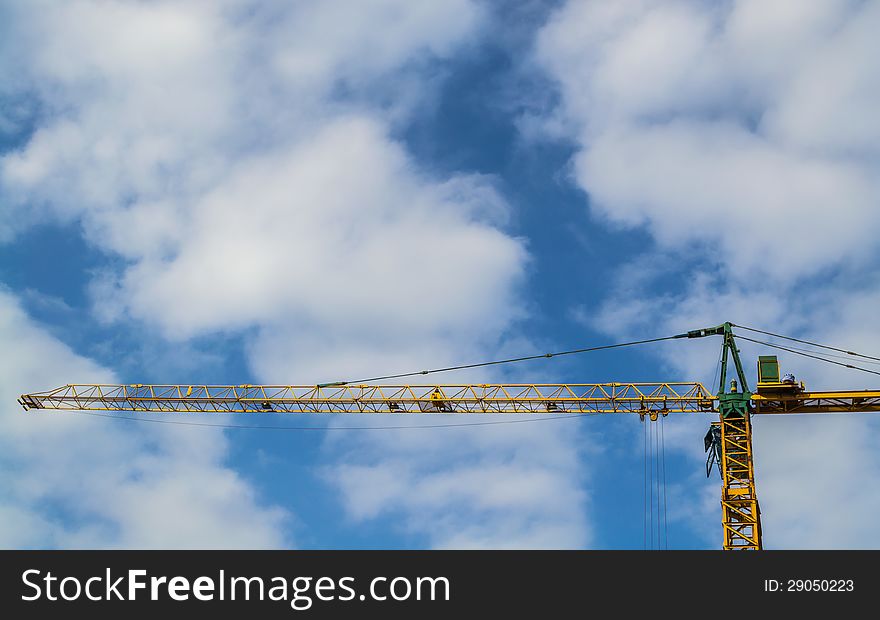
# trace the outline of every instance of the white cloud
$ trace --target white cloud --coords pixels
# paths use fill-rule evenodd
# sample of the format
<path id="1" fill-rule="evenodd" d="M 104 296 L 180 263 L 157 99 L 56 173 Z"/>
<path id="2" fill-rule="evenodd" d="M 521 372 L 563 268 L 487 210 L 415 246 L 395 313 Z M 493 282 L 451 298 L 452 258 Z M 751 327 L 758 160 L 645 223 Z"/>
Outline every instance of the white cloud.
<path id="1" fill-rule="evenodd" d="M 880 188 L 877 143 L 880 84 L 877 65 L 879 12 L 877 4 L 844 1 L 810 2 L 642 2 L 608 3 L 571 0 L 558 10 L 538 36 L 534 60 L 557 82 L 562 103 L 546 121 L 555 133 L 562 123 L 574 136 L 573 180 L 588 193 L 591 216 L 622 228 L 642 228 L 657 244 L 620 271 L 619 284 L 590 322 L 611 333 L 676 333 L 729 320 L 868 352 L 880 350 L 880 341 L 869 317 L 876 313 L 878 292 L 877 247 L 872 232 L 878 227 Z M 871 447 L 857 438 L 876 433 L 878 422 L 869 417 L 757 420 L 756 456 L 767 546 L 837 547 L 877 545 L 870 517 L 876 508 L 878 464 Z M 669 372 L 709 382 L 717 360 L 717 341 L 661 347 Z M 806 380 L 808 387 L 834 389 L 870 386 L 871 378 L 781 352 L 782 364 Z M 749 372 L 758 349 L 743 342 Z M 673 277 L 679 283 L 667 293 L 659 293 Z"/>
<path id="2" fill-rule="evenodd" d="M 737 125 L 717 121 L 677 120 L 658 125 L 616 127 L 589 142 L 590 146 L 574 160 L 578 180 L 589 190 L 594 211 L 614 221 L 629 225 L 647 225 L 661 247 L 680 249 L 683 244 L 714 244 L 727 275 L 740 281 L 759 278 L 785 280 L 813 274 L 825 267 L 848 260 L 864 260 L 874 253 L 871 231 L 878 223 L 874 202 L 880 188 L 869 165 L 792 152 Z M 780 240 L 779 231 L 785 231 L 785 241 Z"/>
<path id="3" fill-rule="evenodd" d="M 166 332 L 175 335 L 283 320 L 385 330 L 424 329 L 449 330 L 470 325 L 509 300 L 511 284 L 520 274 L 525 257 L 521 244 L 493 227 L 477 221 L 474 206 L 450 192 L 451 186 L 420 179 L 398 146 L 385 140 L 377 123 L 365 118 L 344 118 L 325 125 L 308 143 L 283 153 L 273 153 L 239 165 L 229 178 L 193 205 L 176 229 L 194 232 L 180 236 L 169 257 L 149 255 L 123 276 L 118 293 L 133 316 L 158 322 Z M 478 179 L 456 178 L 456 185 L 496 204 L 501 200 Z M 126 222 L 113 232 L 148 236 L 151 229 Z M 152 221 L 163 213 L 149 204 L 147 217 Z M 444 291 L 440 301 L 427 290 Z"/>
<path id="4" fill-rule="evenodd" d="M 877 548 L 876 523 L 873 517 L 880 506 L 880 497 L 876 476 L 880 469 L 880 461 L 872 438 L 879 428 L 876 422 L 867 424 L 856 416 L 835 416 L 828 417 L 799 416 L 795 419 L 782 419 L 775 417 L 760 417 L 755 420 L 755 448 L 756 478 L 764 521 L 765 539 L 769 548 Z"/>
<path id="5" fill-rule="evenodd" d="M 49 210 L 54 217 L 79 219 L 92 244 L 127 261 L 121 272 L 106 272 L 94 282 L 96 309 L 109 319 L 138 318 L 173 337 L 266 324 L 345 327 L 357 320 L 373 329 L 418 335 L 459 330 L 493 317 L 492 332 L 499 333 L 517 311 L 510 302 L 527 257 L 522 242 L 503 233 L 507 207 L 488 178 L 464 174 L 438 180 L 419 168 L 390 136 L 396 114 L 383 103 L 396 100 L 402 83 L 430 84 L 428 62 L 450 54 L 472 37 L 483 11 L 473 2 L 434 3 L 379 0 L 367 3 L 335 2 L 264 8 L 243 3 L 72 3 L 57 11 L 20 10 L 19 43 L 34 45 L 34 57 L 25 65 L 25 78 L 51 110 L 27 144 L 0 159 L 0 174 L 12 227 L 26 225 Z"/>
<path id="6" fill-rule="evenodd" d="M 284 509 L 262 504 L 250 484 L 225 465 L 227 442 L 221 431 L 108 420 L 60 413 L 25 412 L 14 403 L 21 392 L 75 381 L 113 382 L 113 373 L 74 353 L 26 316 L 13 294 L 0 291 L 0 338 L 5 352 L 0 364 L 0 448 L 2 452 L 0 475 L 4 491 L 0 497 L 0 543 L 1 547 L 130 548 L 278 547 L 291 543 L 283 527 L 287 518 Z"/>
<path id="7" fill-rule="evenodd" d="M 440 178 L 416 163 L 393 136 L 421 104 L 429 102 L 445 61 L 468 46 L 487 25 L 481 4 L 467 0 L 441 2 L 398 0 L 273 4 L 250 2 L 97 2 L 82 0 L 59 7 L 31 4 L 10 11 L 16 25 L 6 46 L 30 52 L 8 56 L 18 69 L 17 80 L 4 88 L 32 93 L 44 108 L 29 141 L 0 160 L 5 215 L 0 234 L 8 239 L 37 220 L 77 221 L 91 244 L 123 262 L 98 274 L 91 285 L 96 310 L 103 319 L 154 330 L 173 340 L 221 332 L 247 333 L 246 354 L 258 380 L 302 383 L 482 357 L 505 346 L 505 335 L 524 307 L 515 297 L 527 265 L 526 244 L 505 231 L 508 207 L 491 178 L 461 173 Z M 527 544 L 578 545 L 587 540 L 579 501 L 567 499 L 550 539 L 535 538 L 520 515 L 493 508 L 492 528 L 457 539 L 421 531 L 434 544 Z M 479 486 L 506 485 L 508 475 L 529 469 L 502 463 L 510 443 L 491 448 L 486 469 L 464 469 L 456 462 L 410 455 L 418 473 L 405 479 L 410 489 L 458 482 L 473 496 Z M 577 472 L 555 467 L 540 469 L 548 485 L 576 493 Z M 547 451 L 575 454 L 571 438 L 535 428 Z M 517 506 L 536 495 L 509 489 L 498 501 Z M 392 508 L 419 515 L 422 505 L 400 505 L 397 494 L 386 499 Z M 434 507 L 441 515 L 454 520 L 459 501 Z M 341 446 L 329 458 L 346 460 L 350 446 Z M 172 502 L 180 490 L 166 486 L 161 496 Z M 484 444 L 475 439 L 468 450 L 478 454 Z M 538 522 L 540 505 L 527 519 Z M 510 532 L 501 541 L 492 530 Z M 388 465 L 371 461 L 380 473 Z"/>
<path id="8" fill-rule="evenodd" d="M 346 454 L 342 463 L 326 467 L 325 478 L 339 490 L 347 513 L 355 523 L 382 521 L 395 524 L 391 528 L 417 539 L 426 539 L 432 548 L 579 548 L 594 542 L 590 525 L 584 517 L 588 497 L 584 487 L 590 473 L 578 458 L 590 441 L 579 420 L 552 420 L 527 423 L 467 428 L 397 430 L 362 439 L 336 438 L 327 446 L 332 455 Z M 407 425 L 448 424 L 454 421 L 430 415 L 427 419 L 410 419 Z"/>
<path id="9" fill-rule="evenodd" d="M 782 29 L 768 29 L 764 3 L 739 2 L 729 6 L 694 2 L 653 3 L 645 2 L 615 3 L 613 8 L 590 2 L 570 2 L 556 14 L 537 39 L 538 62 L 558 81 L 563 96 L 562 113 L 575 129 L 580 150 L 574 162 L 574 176 L 589 194 L 592 213 L 616 223 L 647 226 L 663 248 L 680 250 L 686 244 L 715 244 L 726 276 L 741 281 L 772 278 L 782 281 L 815 274 L 830 265 L 848 264 L 875 256 L 870 230 L 878 225 L 875 203 L 878 195 L 875 110 L 880 97 L 880 80 L 871 59 L 878 50 L 870 25 L 880 23 L 880 12 L 872 4 L 818 3 Z"/>

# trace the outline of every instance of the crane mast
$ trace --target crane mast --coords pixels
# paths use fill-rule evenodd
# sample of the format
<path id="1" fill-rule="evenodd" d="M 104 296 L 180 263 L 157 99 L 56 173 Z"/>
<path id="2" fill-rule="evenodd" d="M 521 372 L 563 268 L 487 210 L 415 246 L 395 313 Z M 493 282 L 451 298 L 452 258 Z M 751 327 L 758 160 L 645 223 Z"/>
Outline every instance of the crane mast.
<path id="1" fill-rule="evenodd" d="M 721 499 L 723 534 L 723 550 L 759 550 L 763 548 L 760 519 L 760 510 L 756 494 L 752 442 L 751 413 L 752 409 L 750 393 L 730 322 L 718 327 L 689 333 L 692 338 L 718 334 L 723 337 L 719 390 L 717 395 L 719 420 L 713 424 L 707 436 L 706 450 L 713 450 L 718 462 L 722 480 Z M 728 390 L 727 375 L 729 357 L 733 359 L 738 381 L 732 378 Z"/>
<path id="2" fill-rule="evenodd" d="M 68 384 L 54 389 L 20 395 L 18 402 L 26 410 L 32 410 L 221 414 L 238 413 L 261 414 L 544 414 L 638 414 L 643 421 L 654 421 L 669 414 L 718 414 L 704 440 L 708 455 L 707 474 L 716 463 L 722 479 L 721 497 L 724 550 L 759 550 L 763 548 L 760 513 L 755 484 L 751 416 L 811 413 L 880 412 L 880 390 L 806 392 L 802 383 L 780 378 L 776 356 L 759 356 L 757 391 L 750 391 L 730 322 L 715 327 L 691 331 L 675 338 L 722 337 L 721 378 L 716 395 L 699 382 L 554 384 L 487 384 L 361 385 L 344 382 L 304 386 L 288 385 L 232 385 Z M 732 359 L 736 376 L 728 383 L 728 363 Z"/>

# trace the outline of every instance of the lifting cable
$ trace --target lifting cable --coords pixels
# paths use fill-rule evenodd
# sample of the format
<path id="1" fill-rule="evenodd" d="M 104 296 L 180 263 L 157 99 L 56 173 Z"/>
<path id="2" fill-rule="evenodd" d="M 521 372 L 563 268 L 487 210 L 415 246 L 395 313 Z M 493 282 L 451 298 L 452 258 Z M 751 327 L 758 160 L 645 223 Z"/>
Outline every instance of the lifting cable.
<path id="1" fill-rule="evenodd" d="M 648 424 L 643 418 L 643 549 L 648 550 L 648 530 L 649 526 L 648 517 L 648 504 L 649 502 L 648 495 Z M 651 524 L 652 532 L 654 526 Z"/>
<path id="2" fill-rule="evenodd" d="M 648 549 L 654 549 L 654 438 L 648 418 L 644 418 L 646 443 L 645 446 L 645 524 L 648 531 L 647 544 L 648 542 Z"/>
<path id="3" fill-rule="evenodd" d="M 656 425 L 646 417 L 643 422 L 643 548 L 653 550 L 668 550 L 668 519 L 664 424 L 662 415 Z"/>
<path id="4" fill-rule="evenodd" d="M 654 424 L 653 432 L 654 436 L 654 471 L 657 524 L 657 542 L 656 547 L 658 550 L 662 549 L 662 529 L 663 525 L 661 509 L 661 493 L 660 456 L 659 433 L 659 424 Z"/>
<path id="5" fill-rule="evenodd" d="M 660 416 L 657 424 L 652 423 L 647 417 L 643 421 L 643 549 L 660 550 L 668 549 L 668 521 L 665 446 L 664 416 Z"/>
<path id="6" fill-rule="evenodd" d="M 663 549 L 668 551 L 668 532 L 667 509 L 666 465 L 665 460 L 665 447 L 664 424 L 665 416 L 660 416 L 660 441 L 661 453 L 660 469 L 661 473 L 662 505 L 663 541 Z"/>
<path id="7" fill-rule="evenodd" d="M 654 481 L 653 466 L 654 462 L 653 443 L 653 431 L 648 418 L 644 418 L 647 429 L 648 439 L 648 447 L 647 458 L 648 464 L 647 468 L 648 506 L 646 517 L 648 519 L 649 533 L 649 540 L 650 544 L 649 549 L 653 550 L 654 546 Z"/>

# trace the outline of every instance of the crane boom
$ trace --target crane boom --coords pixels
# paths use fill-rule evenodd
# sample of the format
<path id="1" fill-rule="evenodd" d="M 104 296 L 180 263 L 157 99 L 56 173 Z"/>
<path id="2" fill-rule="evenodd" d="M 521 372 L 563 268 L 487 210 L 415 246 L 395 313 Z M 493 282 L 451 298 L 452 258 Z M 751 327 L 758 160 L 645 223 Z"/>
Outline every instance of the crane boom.
<path id="1" fill-rule="evenodd" d="M 277 386 L 263 385 L 147 385 L 71 384 L 48 391 L 22 395 L 18 402 L 27 409 L 82 410 L 207 413 L 511 413 L 534 414 L 579 413 L 587 414 L 630 413 L 647 414 L 653 418 L 660 414 L 713 412 L 713 395 L 700 383 L 604 383 L 600 384 L 511 384 L 409 385 Z"/>

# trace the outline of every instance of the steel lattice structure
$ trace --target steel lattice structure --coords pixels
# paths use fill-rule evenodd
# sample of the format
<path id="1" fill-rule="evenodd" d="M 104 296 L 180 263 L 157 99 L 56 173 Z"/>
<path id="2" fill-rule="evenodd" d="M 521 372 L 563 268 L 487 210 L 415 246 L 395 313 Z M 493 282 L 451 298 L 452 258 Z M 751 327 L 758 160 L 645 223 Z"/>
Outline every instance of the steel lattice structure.
<path id="1" fill-rule="evenodd" d="M 362 385 L 328 386 L 213 385 L 143 385 L 73 384 L 46 391 L 20 396 L 19 403 L 27 409 L 85 410 L 179 413 L 482 413 L 550 414 L 565 413 L 601 414 L 612 413 L 637 413 L 654 417 L 660 414 L 713 412 L 713 396 L 701 383 L 605 383 L 598 384 Z"/>

